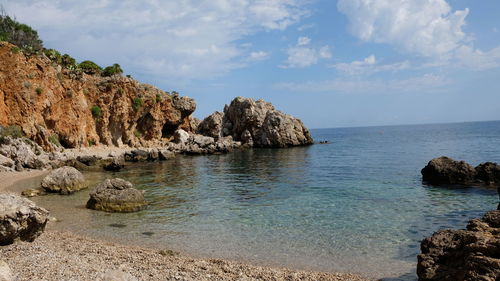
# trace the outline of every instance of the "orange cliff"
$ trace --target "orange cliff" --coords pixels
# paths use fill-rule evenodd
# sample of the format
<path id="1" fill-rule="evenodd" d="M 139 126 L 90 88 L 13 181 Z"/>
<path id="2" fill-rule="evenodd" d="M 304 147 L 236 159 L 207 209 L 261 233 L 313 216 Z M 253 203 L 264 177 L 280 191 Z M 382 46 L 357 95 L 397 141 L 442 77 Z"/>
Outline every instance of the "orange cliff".
<path id="1" fill-rule="evenodd" d="M 67 148 L 71 148 L 101 144 L 109 145 L 150 146 L 160 145 L 170 140 L 174 132 L 179 128 L 191 132 L 191 115 L 197 106 L 193 99 L 167 93 L 150 85 L 140 83 L 134 79 L 117 75 L 107 77 L 86 74 L 80 71 L 68 70 L 54 63 L 44 55 L 26 56 L 13 45 L 6 42 L 0 42 L 0 126 L 19 125 L 26 136 L 49 150 L 55 148 L 54 143 L 58 143 Z"/>

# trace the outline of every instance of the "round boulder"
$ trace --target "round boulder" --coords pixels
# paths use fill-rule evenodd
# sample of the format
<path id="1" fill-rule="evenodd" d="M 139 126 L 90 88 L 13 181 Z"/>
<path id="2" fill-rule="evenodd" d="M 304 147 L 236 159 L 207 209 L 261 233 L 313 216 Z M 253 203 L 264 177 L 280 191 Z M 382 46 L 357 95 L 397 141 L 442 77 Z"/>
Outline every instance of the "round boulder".
<path id="1" fill-rule="evenodd" d="M 41 185 L 47 192 L 59 193 L 64 194 L 69 194 L 86 188 L 86 185 L 84 183 L 84 176 L 76 169 L 72 167 L 66 166 L 54 170 L 50 173 L 42 180 Z"/>
<path id="2" fill-rule="evenodd" d="M 14 194 L 2 193 L 4 194 L 0 194 L 0 245 L 6 245 L 14 243 L 17 240 L 32 242 L 44 231 L 48 218 L 48 211 L 35 205 L 35 203 L 27 199 Z"/>
<path id="3" fill-rule="evenodd" d="M 133 212 L 141 210 L 148 204 L 145 201 L 143 192 L 135 189 L 131 183 L 122 179 L 116 178 L 114 179 L 108 179 L 98 185 L 90 194 L 90 198 L 86 205 L 87 208 L 97 210 L 109 212 Z"/>
<path id="4" fill-rule="evenodd" d="M 476 172 L 474 168 L 466 162 L 462 161 L 457 161 L 447 157 L 443 156 L 441 157 L 432 159 L 421 171 L 424 181 L 430 184 L 464 184 L 474 182 Z"/>

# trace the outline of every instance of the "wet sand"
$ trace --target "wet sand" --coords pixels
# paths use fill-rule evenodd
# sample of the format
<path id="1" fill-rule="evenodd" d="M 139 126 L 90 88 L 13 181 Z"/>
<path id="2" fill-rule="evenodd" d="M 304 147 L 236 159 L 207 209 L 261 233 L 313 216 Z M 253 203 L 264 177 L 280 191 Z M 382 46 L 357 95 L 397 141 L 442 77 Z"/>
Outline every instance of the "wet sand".
<path id="1" fill-rule="evenodd" d="M 13 189 L 13 186 L 21 181 L 30 179 L 41 176 L 48 173 L 48 171 L 42 170 L 29 170 L 31 171 L 15 172 L 1 172 L 0 175 L 0 192 L 11 191 L 19 191 Z M 21 189 L 19 192 L 22 191 Z"/>

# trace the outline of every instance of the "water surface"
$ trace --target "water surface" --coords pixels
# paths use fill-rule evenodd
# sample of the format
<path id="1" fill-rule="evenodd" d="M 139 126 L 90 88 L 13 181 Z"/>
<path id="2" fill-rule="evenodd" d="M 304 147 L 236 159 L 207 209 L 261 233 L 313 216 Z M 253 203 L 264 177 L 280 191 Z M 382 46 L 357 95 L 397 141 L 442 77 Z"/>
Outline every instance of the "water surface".
<path id="1" fill-rule="evenodd" d="M 87 210 L 83 207 L 88 197 L 88 190 L 69 196 L 52 195 L 36 198 L 37 203 L 50 209 L 53 215 L 62 220 L 56 227 L 100 238 L 181 251 L 195 256 L 225 258 L 249 261 L 258 264 L 327 271 L 343 271 L 360 273 L 372 277 L 399 277 L 402 281 L 415 279 L 415 265 L 421 239 L 442 228 L 464 228 L 468 220 L 496 207 L 498 197 L 495 189 L 476 187 L 435 187 L 422 184 L 420 171 L 430 159 L 443 155 L 465 160 L 474 165 L 487 161 L 500 162 L 500 122 L 329 129 L 312 130 L 315 140 L 328 140 L 330 144 L 284 149 L 255 149 L 220 155 L 179 157 L 165 162 L 134 164 L 123 171 L 115 173 L 86 173 L 89 184 L 94 185 L 105 178 L 120 177 L 130 181 L 145 192 L 150 205 L 145 211 L 129 214 L 111 214 Z"/>

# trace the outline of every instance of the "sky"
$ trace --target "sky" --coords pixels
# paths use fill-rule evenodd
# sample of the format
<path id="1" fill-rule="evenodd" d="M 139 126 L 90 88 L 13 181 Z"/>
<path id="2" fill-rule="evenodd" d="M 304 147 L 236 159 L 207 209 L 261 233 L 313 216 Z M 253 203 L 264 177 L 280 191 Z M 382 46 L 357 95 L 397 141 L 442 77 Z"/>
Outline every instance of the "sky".
<path id="1" fill-rule="evenodd" d="M 221 111 L 236 95 L 271 101 L 276 108 L 299 118 L 310 128 L 314 128 L 500 120 L 500 0 L 197 0 L 89 0 L 83 1 L 61 0 L 0 0 L 7 13 L 37 29 L 46 46 L 74 56 L 78 61 L 91 60 L 103 66 L 119 63 L 126 73 L 143 82 L 152 84 L 166 91 L 174 90 L 197 101 L 196 117 L 202 118 L 217 110 Z"/>

